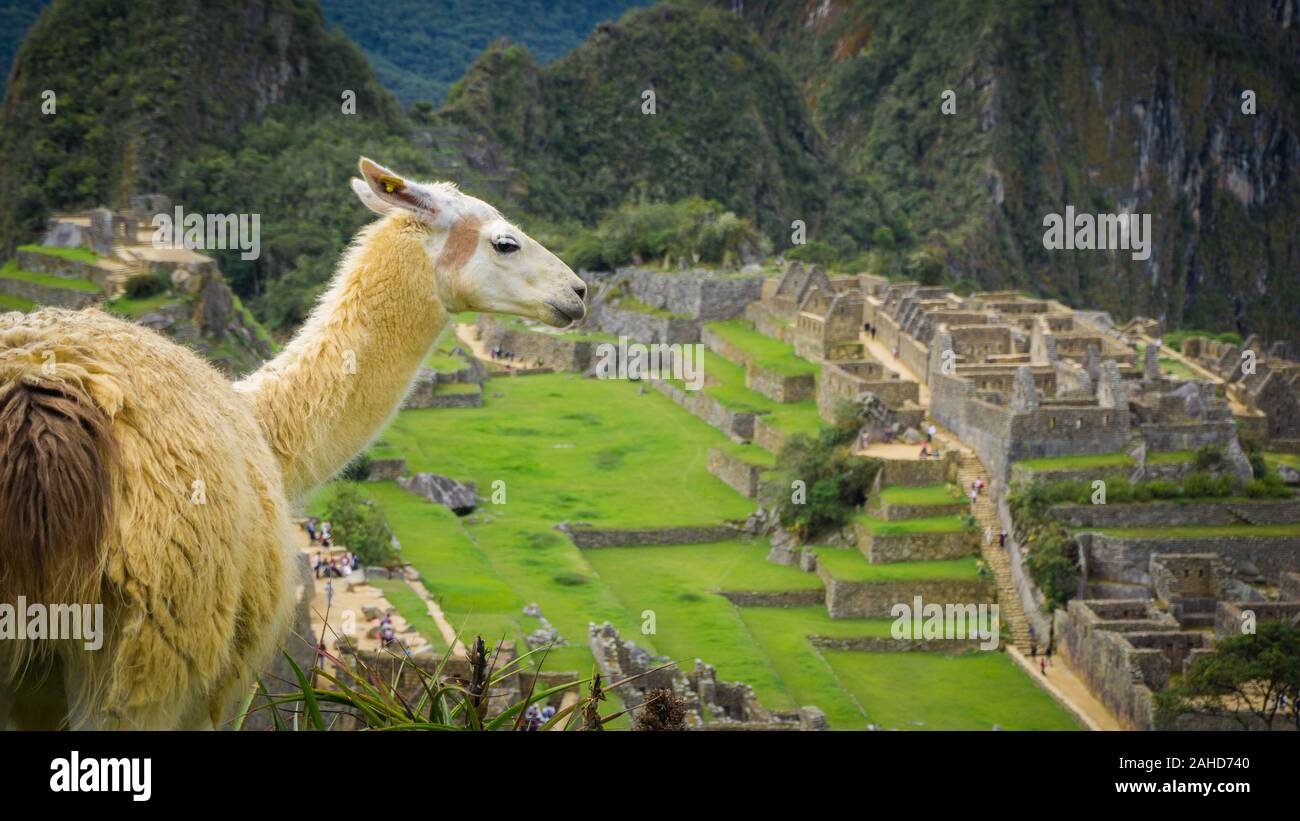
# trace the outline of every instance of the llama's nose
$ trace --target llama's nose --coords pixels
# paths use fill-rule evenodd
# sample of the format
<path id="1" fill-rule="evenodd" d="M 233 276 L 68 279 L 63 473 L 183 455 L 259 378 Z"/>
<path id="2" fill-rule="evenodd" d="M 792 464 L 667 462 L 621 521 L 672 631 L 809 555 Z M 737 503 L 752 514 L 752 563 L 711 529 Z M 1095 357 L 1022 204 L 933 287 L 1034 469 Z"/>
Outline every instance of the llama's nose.
<path id="1" fill-rule="evenodd" d="M 587 289 L 584 282 L 573 286 L 574 291 L 580 300 L 585 300 Z"/>

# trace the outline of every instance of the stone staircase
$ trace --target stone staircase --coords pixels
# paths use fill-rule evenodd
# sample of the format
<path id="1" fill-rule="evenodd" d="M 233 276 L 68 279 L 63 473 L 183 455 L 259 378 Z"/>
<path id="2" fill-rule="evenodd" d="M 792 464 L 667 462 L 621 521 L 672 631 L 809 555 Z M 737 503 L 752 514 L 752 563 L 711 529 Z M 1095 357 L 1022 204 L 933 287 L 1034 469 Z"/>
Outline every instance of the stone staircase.
<path id="1" fill-rule="evenodd" d="M 1008 626 L 1013 644 L 1024 653 L 1029 653 L 1029 626 L 1019 596 L 1015 588 L 1009 556 L 998 545 L 997 535 L 1001 529 L 995 505 L 989 490 L 990 480 L 978 457 L 964 450 L 958 472 L 958 480 L 964 493 L 969 493 L 972 481 L 983 478 L 986 490 L 981 494 L 975 506 L 974 515 L 977 523 L 982 556 L 994 575 L 997 587 L 1000 619 Z M 993 538 L 986 538 L 990 532 Z"/>

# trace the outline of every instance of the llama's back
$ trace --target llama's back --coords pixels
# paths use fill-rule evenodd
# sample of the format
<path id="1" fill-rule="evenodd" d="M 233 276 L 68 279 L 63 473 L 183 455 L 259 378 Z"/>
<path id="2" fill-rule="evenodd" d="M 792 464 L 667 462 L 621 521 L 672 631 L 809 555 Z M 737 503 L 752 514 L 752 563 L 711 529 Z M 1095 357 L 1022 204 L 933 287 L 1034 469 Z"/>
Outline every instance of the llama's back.
<path id="1" fill-rule="evenodd" d="M 243 668 L 261 663 L 278 640 L 290 606 L 292 537 L 278 469 L 246 402 L 232 390 L 228 381 L 194 353 L 145 328 L 94 310 L 77 312 L 49 309 L 30 314 L 0 314 L 0 452 L 7 454 L 0 470 L 0 601 L 54 604 L 102 604 L 107 640 L 101 650 L 85 650 L 81 642 L 8 642 L 0 651 L 0 689 L 16 687 L 18 662 L 29 656 L 37 661 L 22 674 L 23 679 L 62 666 L 74 726 L 199 726 L 225 709 Z"/>

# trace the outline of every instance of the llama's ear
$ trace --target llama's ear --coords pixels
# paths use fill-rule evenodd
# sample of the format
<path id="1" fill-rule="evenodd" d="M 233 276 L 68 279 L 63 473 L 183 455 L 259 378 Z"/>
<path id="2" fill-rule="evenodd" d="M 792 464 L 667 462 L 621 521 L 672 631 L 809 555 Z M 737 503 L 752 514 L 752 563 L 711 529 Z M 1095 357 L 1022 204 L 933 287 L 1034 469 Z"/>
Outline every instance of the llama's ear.
<path id="1" fill-rule="evenodd" d="M 380 215 L 385 215 L 391 211 L 392 207 L 376 195 L 365 181 L 353 177 L 350 181 L 352 189 L 362 203 L 373 212 Z"/>
<path id="2" fill-rule="evenodd" d="M 359 163 L 361 174 L 371 194 L 386 207 L 385 213 L 393 207 L 400 208 L 411 212 L 433 225 L 448 226 L 457 220 L 458 215 L 452 197 L 438 187 L 407 180 L 394 172 L 362 156 Z M 367 199 L 363 198 L 367 205 L 378 212 Z"/>

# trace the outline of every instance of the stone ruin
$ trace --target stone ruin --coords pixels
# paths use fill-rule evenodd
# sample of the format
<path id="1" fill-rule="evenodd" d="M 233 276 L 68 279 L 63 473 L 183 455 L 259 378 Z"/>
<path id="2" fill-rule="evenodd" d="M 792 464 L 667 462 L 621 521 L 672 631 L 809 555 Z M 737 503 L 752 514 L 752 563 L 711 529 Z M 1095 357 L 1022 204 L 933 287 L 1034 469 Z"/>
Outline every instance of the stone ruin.
<path id="1" fill-rule="evenodd" d="M 825 716 L 817 707 L 803 707 L 796 711 L 770 711 L 763 707 L 748 684 L 718 681 L 715 668 L 697 659 L 693 669 L 683 672 L 667 658 L 653 655 L 629 641 L 623 641 L 615 627 L 607 622 L 600 625 L 589 624 L 589 644 L 607 686 L 632 676 L 642 676 L 616 689 L 627 708 L 635 710 L 652 690 L 667 689 L 683 700 L 688 727 L 693 730 L 823 730 L 829 728 Z"/>

